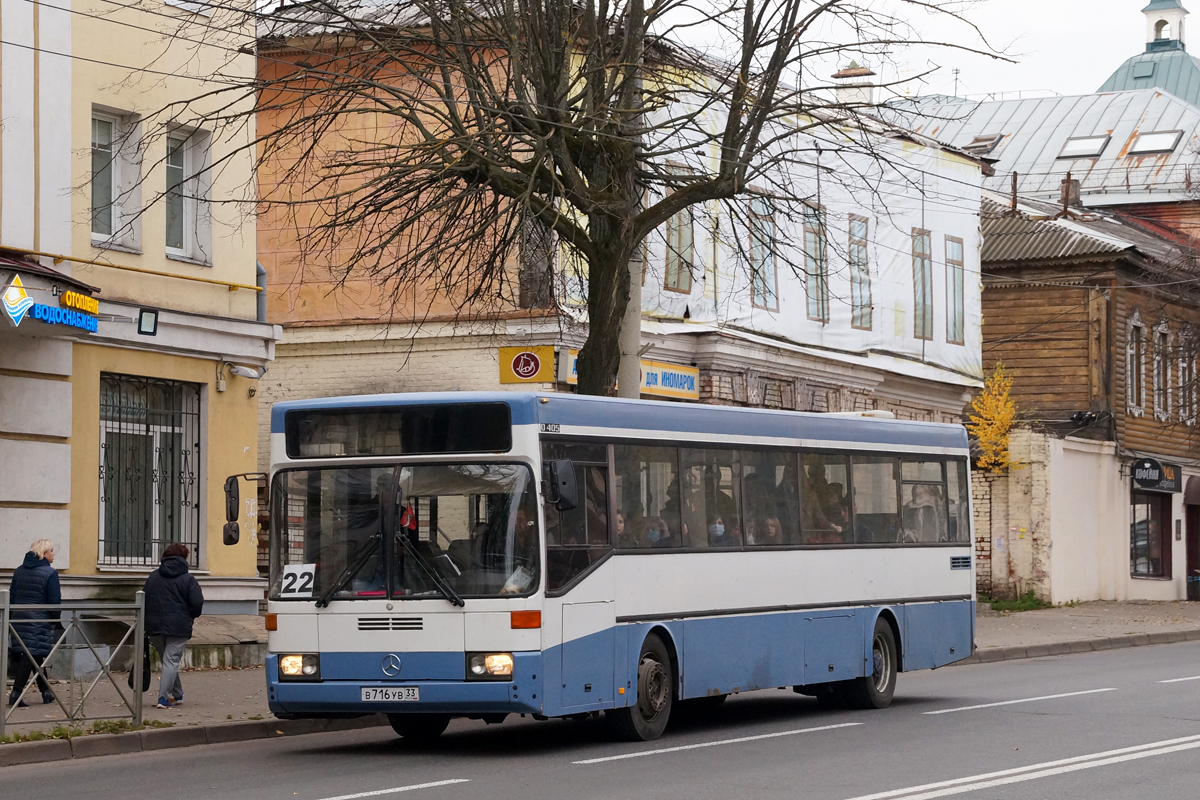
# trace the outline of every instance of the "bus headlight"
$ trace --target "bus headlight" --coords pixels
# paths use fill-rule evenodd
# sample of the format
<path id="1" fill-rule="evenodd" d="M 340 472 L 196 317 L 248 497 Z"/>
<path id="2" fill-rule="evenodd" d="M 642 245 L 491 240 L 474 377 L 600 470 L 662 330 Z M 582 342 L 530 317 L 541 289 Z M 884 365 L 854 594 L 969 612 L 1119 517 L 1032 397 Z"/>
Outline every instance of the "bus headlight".
<path id="1" fill-rule="evenodd" d="M 288 654 L 279 656 L 278 663 L 280 680 L 320 680 L 320 670 L 319 655 L 313 654 Z"/>
<path id="2" fill-rule="evenodd" d="M 509 653 L 476 653 L 467 655 L 467 678 L 475 680 L 511 680 L 513 669 L 513 656 Z"/>

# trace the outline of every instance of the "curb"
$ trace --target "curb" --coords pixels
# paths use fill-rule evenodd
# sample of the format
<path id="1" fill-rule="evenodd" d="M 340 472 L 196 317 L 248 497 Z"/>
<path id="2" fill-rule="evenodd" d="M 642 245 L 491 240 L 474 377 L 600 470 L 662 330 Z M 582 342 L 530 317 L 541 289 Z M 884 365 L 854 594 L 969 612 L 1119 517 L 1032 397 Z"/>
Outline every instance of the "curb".
<path id="1" fill-rule="evenodd" d="M 197 745 L 224 743 L 386 726 L 389 722 L 383 714 L 350 719 L 312 720 L 270 720 L 165 728 L 154 728 L 118 734 L 99 734 L 78 736 L 70 739 L 58 739 L 0 745 L 0 767 L 140 752 L 145 752 Z"/>
<path id="2" fill-rule="evenodd" d="M 1093 638 L 1038 645 L 1001 647 L 976 650 L 972 656 L 947 666 L 969 665 L 1089 652 L 1192 641 L 1200 641 L 1200 628 L 1194 629 Z"/>

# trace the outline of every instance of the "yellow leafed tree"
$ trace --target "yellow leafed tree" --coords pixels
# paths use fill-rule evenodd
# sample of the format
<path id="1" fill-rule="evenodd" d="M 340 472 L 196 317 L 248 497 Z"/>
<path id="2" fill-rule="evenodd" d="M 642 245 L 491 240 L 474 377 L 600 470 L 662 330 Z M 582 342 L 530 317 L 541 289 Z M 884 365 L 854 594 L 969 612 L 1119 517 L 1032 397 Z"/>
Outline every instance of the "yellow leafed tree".
<path id="1" fill-rule="evenodd" d="M 1013 380 L 1007 373 L 1002 362 L 998 362 L 992 375 L 986 379 L 984 389 L 972 402 L 973 414 L 969 415 L 968 431 L 976 438 L 981 452 L 977 462 L 978 467 L 996 474 L 1017 466 L 1010 458 L 1009 445 L 1009 433 L 1016 416 L 1016 406 L 1010 395 Z"/>

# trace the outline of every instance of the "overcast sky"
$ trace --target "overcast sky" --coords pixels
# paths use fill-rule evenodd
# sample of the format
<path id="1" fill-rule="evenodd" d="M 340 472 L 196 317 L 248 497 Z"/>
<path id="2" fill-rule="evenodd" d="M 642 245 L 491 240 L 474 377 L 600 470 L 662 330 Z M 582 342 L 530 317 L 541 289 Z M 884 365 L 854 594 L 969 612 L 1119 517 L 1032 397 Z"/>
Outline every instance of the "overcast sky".
<path id="1" fill-rule="evenodd" d="M 960 68 L 958 94 L 962 97 L 994 92 L 1037 91 L 1071 94 L 1093 93 L 1125 59 L 1145 50 L 1145 18 L 1141 11 L 1149 0 L 987 0 L 968 14 L 989 37 L 993 46 L 1007 50 L 1018 63 L 1011 64 L 947 50 L 915 52 L 906 67 L 913 74 L 927 68 L 931 62 L 942 67 L 924 89 L 913 87 L 912 94 L 954 93 L 953 67 Z M 1200 0 L 1184 0 L 1194 14 L 1188 21 L 1200 32 Z M 940 30 L 929 27 L 928 35 L 935 38 Z M 1191 50 L 1200 53 L 1200 39 Z"/>

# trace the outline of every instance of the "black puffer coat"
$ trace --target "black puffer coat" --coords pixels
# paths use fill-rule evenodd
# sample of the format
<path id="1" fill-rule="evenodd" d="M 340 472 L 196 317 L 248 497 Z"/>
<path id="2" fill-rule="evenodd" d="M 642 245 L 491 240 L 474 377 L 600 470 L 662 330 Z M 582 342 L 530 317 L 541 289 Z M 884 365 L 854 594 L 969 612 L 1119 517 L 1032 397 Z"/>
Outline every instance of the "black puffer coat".
<path id="1" fill-rule="evenodd" d="M 150 574 L 145 584 L 145 630 L 147 635 L 191 638 L 193 630 L 193 621 L 202 614 L 204 600 L 201 589 L 196 579 L 189 574 L 186 560 L 178 555 L 164 558 L 158 570 Z"/>
<path id="2" fill-rule="evenodd" d="M 61 603 L 61 592 L 58 573 L 47 560 L 30 551 L 26 553 L 23 564 L 14 571 L 10 586 L 10 601 L 11 605 L 30 604 L 56 605 Z M 57 638 L 57 622 L 46 622 L 17 624 L 13 627 L 31 654 L 40 659 L 48 656 Z M 57 609 L 44 611 L 12 611 L 12 620 L 57 620 L 60 613 Z M 16 635 L 10 633 L 10 650 L 15 654 L 24 654 L 24 650 L 17 641 Z"/>

